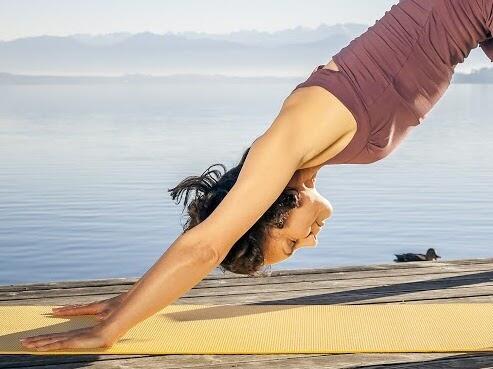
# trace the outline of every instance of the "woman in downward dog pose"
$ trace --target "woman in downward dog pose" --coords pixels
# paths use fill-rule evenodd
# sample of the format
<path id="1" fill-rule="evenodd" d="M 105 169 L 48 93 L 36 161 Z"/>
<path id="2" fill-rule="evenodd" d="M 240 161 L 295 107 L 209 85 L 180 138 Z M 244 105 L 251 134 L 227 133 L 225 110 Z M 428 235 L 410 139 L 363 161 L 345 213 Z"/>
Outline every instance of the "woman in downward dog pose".
<path id="1" fill-rule="evenodd" d="M 318 233 L 332 212 L 331 204 L 315 190 L 315 176 L 322 166 L 333 164 L 368 164 L 388 156 L 398 145 L 424 118 L 448 88 L 456 65 L 462 62 L 478 44 L 493 62 L 493 0 L 402 0 L 395 4 L 373 25 L 333 56 L 329 63 L 318 66 L 304 82 L 297 85 L 285 100 L 279 113 L 269 128 L 247 148 L 238 165 L 225 173 L 210 168 L 200 176 L 186 178 L 170 191 L 172 198 L 180 198 L 185 193 L 184 205 L 189 217 L 184 231 L 130 290 L 110 299 L 86 304 L 67 306 L 53 312 L 57 316 L 94 314 L 101 320 L 96 326 L 70 331 L 31 337 L 22 342 L 25 347 L 43 351 L 60 349 L 110 347 L 132 327 L 177 300 L 218 266 L 231 272 L 252 275 L 262 267 L 282 261 L 299 248 L 316 246 Z M 191 191 L 195 191 L 195 197 L 189 202 Z"/>

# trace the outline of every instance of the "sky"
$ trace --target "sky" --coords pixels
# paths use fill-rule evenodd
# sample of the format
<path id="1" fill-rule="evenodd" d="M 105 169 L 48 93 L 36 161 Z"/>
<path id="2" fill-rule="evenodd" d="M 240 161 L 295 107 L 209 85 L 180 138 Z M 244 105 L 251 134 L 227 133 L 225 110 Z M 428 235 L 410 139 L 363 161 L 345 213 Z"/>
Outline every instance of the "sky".
<path id="1" fill-rule="evenodd" d="M 57 0 L 0 0 L 0 40 L 5 41 L 29 36 L 50 35 L 62 36 L 79 33 L 102 34 L 117 32 L 150 32 L 161 34 L 169 32 L 176 33 L 187 31 L 214 33 L 227 33 L 240 30 L 274 31 L 300 26 L 315 28 L 321 24 L 352 23 L 372 24 L 384 14 L 396 0 L 219 0 Z"/>

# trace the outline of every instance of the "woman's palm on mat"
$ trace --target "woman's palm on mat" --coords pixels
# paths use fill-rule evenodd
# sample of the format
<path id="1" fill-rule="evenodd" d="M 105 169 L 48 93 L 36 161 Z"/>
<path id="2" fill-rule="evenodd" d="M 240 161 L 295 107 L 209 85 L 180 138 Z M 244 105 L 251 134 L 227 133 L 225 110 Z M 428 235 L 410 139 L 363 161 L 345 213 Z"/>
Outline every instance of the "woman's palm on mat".
<path id="1" fill-rule="evenodd" d="M 68 305 L 58 308 L 53 308 L 53 314 L 57 316 L 66 316 L 89 315 L 95 315 L 96 319 L 103 320 L 110 316 L 113 311 L 119 306 L 125 296 L 122 294 L 111 298 L 99 301 L 97 301 L 85 304 L 76 304 Z"/>
<path id="2" fill-rule="evenodd" d="M 22 345 L 27 348 L 31 348 L 40 351 L 55 350 L 59 349 L 92 348 L 100 348 L 112 346 L 113 342 L 107 339 L 103 332 L 101 324 L 94 325 L 96 326 L 72 330 L 67 332 L 56 333 L 36 336 L 26 338 L 22 341 Z"/>
<path id="3" fill-rule="evenodd" d="M 41 335 L 23 338 L 21 342 L 24 347 L 31 348 L 42 351 L 49 350 L 76 348 L 92 348 L 109 347 L 114 343 L 103 334 L 101 323 L 94 326 L 64 332 Z M 114 310 L 118 307 L 124 298 L 124 294 L 103 300 L 84 304 L 67 305 L 62 307 L 53 309 L 53 314 L 57 316 L 93 315 L 98 319 L 102 321 L 109 317 Z"/>

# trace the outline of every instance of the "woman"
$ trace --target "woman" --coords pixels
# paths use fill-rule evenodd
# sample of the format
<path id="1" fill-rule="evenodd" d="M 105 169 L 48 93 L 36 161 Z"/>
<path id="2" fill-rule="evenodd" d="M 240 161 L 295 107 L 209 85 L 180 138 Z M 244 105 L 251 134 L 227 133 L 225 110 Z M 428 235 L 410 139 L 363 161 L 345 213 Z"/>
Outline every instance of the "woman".
<path id="1" fill-rule="evenodd" d="M 248 148 L 237 166 L 221 176 L 218 170 L 208 171 L 201 176 L 187 178 L 170 191 L 174 200 L 186 192 L 185 203 L 189 217 L 185 231 L 128 292 L 104 301 L 65 307 L 54 313 L 58 316 L 94 314 L 101 320 L 96 326 L 72 331 L 32 337 L 24 342 L 24 346 L 42 351 L 60 349 L 109 347 L 136 324 L 172 303 L 198 283 L 218 265 L 233 272 L 252 274 L 262 266 L 282 261 L 299 248 L 316 244 L 316 235 L 332 211 L 330 203 L 315 191 L 315 176 L 321 167 L 328 164 L 372 163 L 389 155 L 410 131 L 419 124 L 449 86 L 456 64 L 463 62 L 471 50 L 480 45 L 492 61 L 493 0 L 401 0 L 362 34 L 337 53 L 327 65 L 319 65 L 305 82 L 298 85 L 286 99 L 279 114 L 269 128 Z M 195 190 L 197 196 L 187 206 L 190 190 Z"/>

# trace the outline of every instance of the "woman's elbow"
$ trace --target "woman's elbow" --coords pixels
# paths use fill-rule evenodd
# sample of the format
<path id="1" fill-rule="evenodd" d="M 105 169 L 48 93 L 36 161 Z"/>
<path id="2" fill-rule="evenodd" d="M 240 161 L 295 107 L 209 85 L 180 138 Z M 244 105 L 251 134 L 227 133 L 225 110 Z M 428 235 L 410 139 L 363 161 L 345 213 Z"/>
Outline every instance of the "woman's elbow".
<path id="1" fill-rule="evenodd" d="M 224 258 L 224 255 L 221 255 L 217 249 L 212 241 L 201 232 L 199 232 L 200 225 L 197 226 L 189 230 L 181 235 L 184 243 L 191 248 L 190 252 L 202 262 L 207 263 L 212 263 L 218 266 Z"/>

